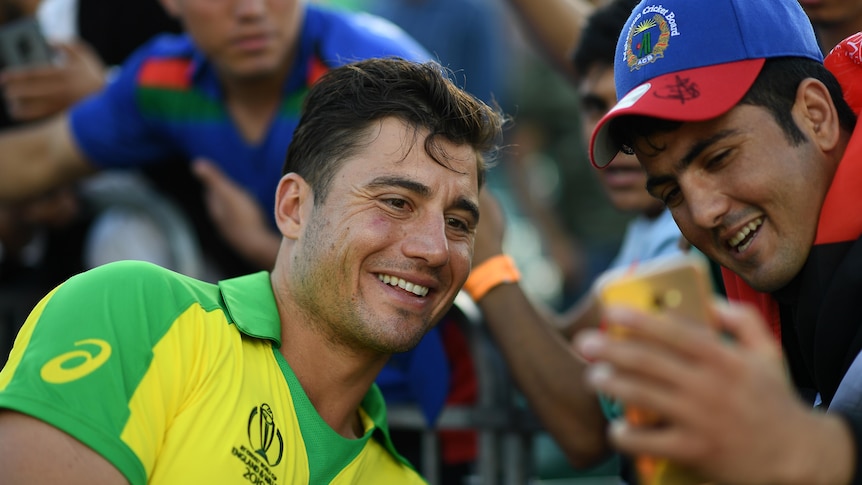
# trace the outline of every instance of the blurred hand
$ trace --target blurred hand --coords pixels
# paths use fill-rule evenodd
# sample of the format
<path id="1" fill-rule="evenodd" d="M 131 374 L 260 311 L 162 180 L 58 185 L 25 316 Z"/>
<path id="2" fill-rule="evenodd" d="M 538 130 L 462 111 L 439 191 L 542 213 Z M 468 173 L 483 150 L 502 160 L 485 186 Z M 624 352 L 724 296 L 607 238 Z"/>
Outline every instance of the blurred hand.
<path id="1" fill-rule="evenodd" d="M 0 82 L 10 115 L 17 120 L 26 121 L 38 119 L 59 113 L 85 97 L 102 89 L 105 83 L 105 67 L 99 57 L 90 46 L 83 42 L 58 43 L 53 46 L 58 52 L 58 60 L 55 64 L 38 66 L 9 68 L 0 73 Z"/>
<path id="2" fill-rule="evenodd" d="M 192 166 L 192 171 L 203 184 L 205 192 L 205 200 L 210 216 L 225 239 L 237 252 L 261 269 L 272 269 L 281 239 L 271 228 L 263 211 L 251 194 L 228 177 L 211 161 L 204 159 L 196 159 Z"/>
<path id="3" fill-rule="evenodd" d="M 66 186 L 24 201 L 11 203 L 0 203 L 0 243 L 5 255 L 11 259 L 18 256 L 21 249 L 31 242 L 34 235 L 42 229 L 56 229 L 64 227 L 71 223 L 80 214 L 80 201 L 76 191 L 70 186 Z"/>
<path id="4" fill-rule="evenodd" d="M 491 257 L 502 253 L 502 246 L 505 230 L 505 217 L 501 206 L 496 198 L 486 186 L 480 191 L 480 209 L 481 215 L 477 230 L 474 246 L 473 267 L 475 267 L 482 262 Z"/>
<path id="5" fill-rule="evenodd" d="M 765 483 L 784 483 L 788 477 L 807 477 L 802 471 L 819 468 L 842 471 L 842 466 L 815 462 L 822 459 L 819 448 L 840 445 L 853 449 L 847 430 L 838 419 L 813 411 L 797 397 L 786 374 L 779 345 L 758 313 L 752 307 L 717 305 L 715 311 L 720 327 L 732 337 L 732 343 L 704 326 L 616 307 L 609 308 L 604 315 L 610 323 L 626 327 L 626 339 L 615 339 L 595 330 L 584 330 L 576 340 L 576 346 L 587 359 L 595 362 L 587 374 L 589 382 L 598 390 L 629 404 L 656 412 L 666 422 L 658 427 L 637 427 L 620 421 L 612 424 L 610 437 L 615 446 L 626 453 L 664 457 L 687 466 L 720 483 L 752 484 Z M 842 449 L 833 455 L 852 462 L 852 454 Z"/>

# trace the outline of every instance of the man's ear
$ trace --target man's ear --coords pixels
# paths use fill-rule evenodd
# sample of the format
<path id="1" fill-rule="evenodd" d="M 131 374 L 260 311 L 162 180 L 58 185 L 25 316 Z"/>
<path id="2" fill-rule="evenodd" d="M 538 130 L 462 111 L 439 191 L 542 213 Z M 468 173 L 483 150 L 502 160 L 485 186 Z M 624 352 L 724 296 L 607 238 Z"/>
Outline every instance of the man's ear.
<path id="1" fill-rule="evenodd" d="M 310 216 L 313 206 L 313 193 L 310 186 L 302 177 L 295 173 L 288 173 L 281 178 L 276 191 L 275 214 L 276 223 L 282 235 L 289 239 L 297 239 L 302 231 L 304 224 Z"/>
<path id="2" fill-rule="evenodd" d="M 841 128 L 838 114 L 827 87 L 821 82 L 811 77 L 802 81 L 798 88 L 794 108 L 798 115 L 797 122 L 801 122 L 800 127 L 823 152 L 828 152 L 836 148 L 841 137 Z"/>

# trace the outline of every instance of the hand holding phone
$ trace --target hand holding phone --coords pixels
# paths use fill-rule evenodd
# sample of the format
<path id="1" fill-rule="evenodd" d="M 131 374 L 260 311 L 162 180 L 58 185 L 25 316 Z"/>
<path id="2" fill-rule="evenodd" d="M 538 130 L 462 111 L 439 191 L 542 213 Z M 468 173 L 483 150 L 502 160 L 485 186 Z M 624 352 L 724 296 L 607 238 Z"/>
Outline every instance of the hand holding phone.
<path id="1" fill-rule="evenodd" d="M 709 310 L 712 297 L 712 290 L 706 262 L 702 258 L 686 255 L 659 259 L 606 273 L 599 278 L 596 285 L 600 305 L 624 305 L 642 311 L 660 315 L 671 315 L 687 319 L 694 324 L 712 325 L 712 317 Z M 699 485 L 707 483 L 691 471 L 666 460 L 645 456 L 637 456 L 635 460 L 640 485 Z M 661 426 L 663 418 L 650 410 L 624 405 L 624 418 L 633 426 Z M 606 321 L 606 331 L 615 338 L 626 338 L 626 329 Z"/>

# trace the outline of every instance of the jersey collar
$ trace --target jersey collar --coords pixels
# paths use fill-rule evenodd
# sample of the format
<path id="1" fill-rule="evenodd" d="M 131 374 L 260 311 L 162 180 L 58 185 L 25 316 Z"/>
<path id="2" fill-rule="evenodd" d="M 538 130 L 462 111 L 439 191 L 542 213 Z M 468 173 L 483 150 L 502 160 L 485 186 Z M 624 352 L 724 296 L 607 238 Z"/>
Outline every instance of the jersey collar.
<path id="1" fill-rule="evenodd" d="M 271 340 L 279 347 L 281 346 L 281 325 L 278 311 L 272 289 L 269 272 L 262 271 L 255 273 L 220 281 L 218 285 L 230 320 L 243 333 L 252 337 Z"/>

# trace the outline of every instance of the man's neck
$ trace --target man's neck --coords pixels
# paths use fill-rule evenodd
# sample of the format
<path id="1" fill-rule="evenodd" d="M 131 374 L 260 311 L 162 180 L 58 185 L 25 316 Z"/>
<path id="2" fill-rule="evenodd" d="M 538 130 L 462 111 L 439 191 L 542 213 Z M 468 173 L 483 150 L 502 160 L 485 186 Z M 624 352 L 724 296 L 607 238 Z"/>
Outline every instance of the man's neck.
<path id="1" fill-rule="evenodd" d="M 324 330 L 305 325 L 296 318 L 285 319 L 282 314 L 282 333 L 285 337 L 280 351 L 293 371 L 310 401 L 321 417 L 334 431 L 348 438 L 357 438 L 365 432 L 357 411 L 366 394 L 389 357 L 377 354 L 358 352 L 324 335 Z"/>
<path id="2" fill-rule="evenodd" d="M 282 64 L 280 69 L 258 78 L 241 78 L 222 76 L 221 81 L 226 101 L 227 109 L 246 142 L 256 144 L 264 139 L 281 102 L 285 85 L 291 75 L 297 52 L 293 51 L 287 57 Z"/>
<path id="3" fill-rule="evenodd" d="M 246 142 L 256 145 L 264 139 L 275 115 L 282 98 L 283 87 L 286 77 L 278 76 L 272 76 L 258 81 L 228 82 L 224 84 L 227 109 L 237 128 Z"/>

